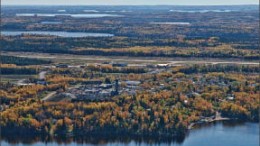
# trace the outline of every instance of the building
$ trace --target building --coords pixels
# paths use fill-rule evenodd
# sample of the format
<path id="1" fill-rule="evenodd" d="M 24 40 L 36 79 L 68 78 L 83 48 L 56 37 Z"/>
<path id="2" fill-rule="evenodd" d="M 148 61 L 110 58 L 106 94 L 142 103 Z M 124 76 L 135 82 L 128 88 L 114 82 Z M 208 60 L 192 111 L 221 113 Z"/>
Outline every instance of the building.
<path id="1" fill-rule="evenodd" d="M 112 63 L 112 66 L 115 67 L 127 67 L 129 65 L 126 63 Z"/>
<path id="2" fill-rule="evenodd" d="M 157 67 L 160 68 L 166 68 L 170 66 L 167 64 L 157 64 Z"/>
<path id="3" fill-rule="evenodd" d="M 70 67 L 66 64 L 60 64 L 56 65 L 56 68 L 66 68 Z"/>

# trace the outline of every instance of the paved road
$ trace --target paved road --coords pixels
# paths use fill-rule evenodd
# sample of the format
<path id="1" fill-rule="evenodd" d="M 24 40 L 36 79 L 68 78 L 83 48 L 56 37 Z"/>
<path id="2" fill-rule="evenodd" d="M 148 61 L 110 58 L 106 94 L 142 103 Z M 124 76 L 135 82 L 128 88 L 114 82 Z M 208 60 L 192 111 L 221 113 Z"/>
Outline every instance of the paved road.
<path id="1" fill-rule="evenodd" d="M 41 100 L 43 101 L 47 101 L 51 99 L 57 92 L 54 91 L 52 92 L 47 95 L 42 99 Z"/>

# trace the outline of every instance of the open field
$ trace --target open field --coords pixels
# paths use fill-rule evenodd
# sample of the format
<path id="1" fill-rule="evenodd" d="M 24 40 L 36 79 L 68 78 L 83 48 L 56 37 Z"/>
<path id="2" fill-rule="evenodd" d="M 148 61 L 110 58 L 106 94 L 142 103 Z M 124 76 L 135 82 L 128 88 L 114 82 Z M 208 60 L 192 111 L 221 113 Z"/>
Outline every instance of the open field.
<path id="1" fill-rule="evenodd" d="M 79 63 L 95 63 L 110 62 L 114 61 L 115 62 L 126 62 L 131 64 L 148 63 L 153 64 L 162 63 L 177 64 L 175 65 L 182 64 L 232 64 L 251 65 L 257 65 L 260 63 L 257 61 L 251 61 L 239 59 L 230 59 L 204 58 L 184 58 L 178 57 L 174 58 L 152 57 L 127 57 L 121 56 L 123 57 L 107 56 L 90 56 L 82 55 L 60 54 L 39 53 L 27 52 L 4 52 L 1 54 L 6 55 L 19 57 L 43 59 L 50 60 L 51 60 L 55 62 L 62 63 L 76 64 Z"/>
<path id="2" fill-rule="evenodd" d="M 38 77 L 34 75 L 1 75 L 2 81 L 3 82 L 8 82 L 16 84 L 19 80 L 21 80 L 31 78 Z"/>

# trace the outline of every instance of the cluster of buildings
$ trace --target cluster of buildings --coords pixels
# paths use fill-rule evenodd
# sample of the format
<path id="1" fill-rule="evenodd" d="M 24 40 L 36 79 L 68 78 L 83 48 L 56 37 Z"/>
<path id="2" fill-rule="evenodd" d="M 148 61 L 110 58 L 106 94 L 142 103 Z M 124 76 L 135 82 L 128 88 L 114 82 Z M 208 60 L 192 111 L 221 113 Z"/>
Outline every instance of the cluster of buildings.
<path id="1" fill-rule="evenodd" d="M 192 82 L 192 84 L 197 88 L 194 88 L 192 92 L 188 93 L 186 93 L 186 96 L 189 98 L 199 96 L 204 92 L 205 87 L 213 86 L 217 86 L 219 88 L 230 88 L 234 82 L 225 80 L 224 78 L 214 77 L 212 77 L 208 78 L 202 75 L 198 75 L 197 78 L 197 80 L 195 80 L 192 78 L 187 78 L 183 80 L 181 79 L 176 79 L 177 82 Z M 225 100 L 227 100 L 231 101 L 235 100 L 235 96 L 231 92 L 226 95 Z"/>
<path id="2" fill-rule="evenodd" d="M 71 97 L 72 101 L 105 101 L 110 99 L 115 96 L 120 94 L 125 93 L 132 95 L 136 94 L 136 91 L 140 89 L 139 87 L 140 81 L 125 81 L 126 85 L 126 87 L 121 87 L 120 85 L 121 83 L 117 80 L 113 81 L 115 82 L 109 83 L 104 83 L 101 81 L 89 81 L 84 83 L 80 86 L 75 88 L 70 89 L 67 91 L 65 92 L 69 95 L 73 95 Z"/>
<path id="3" fill-rule="evenodd" d="M 73 88 L 67 91 L 67 93 L 74 95 L 73 101 L 90 101 L 101 100 L 105 100 L 110 99 L 110 98 L 119 94 L 119 83 L 117 79 L 114 83 L 102 83 L 102 81 L 97 81 L 87 82 L 80 86 L 76 88 Z"/>

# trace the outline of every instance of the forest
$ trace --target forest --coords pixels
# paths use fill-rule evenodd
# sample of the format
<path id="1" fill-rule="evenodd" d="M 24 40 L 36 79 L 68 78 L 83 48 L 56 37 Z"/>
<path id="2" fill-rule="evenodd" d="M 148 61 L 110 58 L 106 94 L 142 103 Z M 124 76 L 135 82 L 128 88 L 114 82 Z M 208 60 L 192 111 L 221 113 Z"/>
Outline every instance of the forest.
<path id="1" fill-rule="evenodd" d="M 24 7 L 14 7 L 15 11 L 9 7 L 4 7 L 2 30 L 14 32 L 17 31 L 48 31 L 90 33 L 107 33 L 115 35 L 111 37 L 78 37 L 74 38 L 43 35 L 23 34 L 12 36 L 3 35 L 1 42 L 2 50 L 5 51 L 51 53 L 58 53 L 88 55 L 107 56 L 111 56 L 168 57 L 227 58 L 234 58 L 255 60 L 259 59 L 259 33 L 256 31 L 259 26 L 259 19 L 258 8 L 254 6 L 248 6 L 248 8 L 242 8 L 238 6 L 230 7 L 234 10 L 230 12 L 210 12 L 206 13 L 202 12 L 191 13 L 177 12 L 171 12 L 171 7 L 151 7 L 147 8 L 139 7 L 129 7 L 129 12 L 124 12 L 118 11 L 107 13 L 112 9 L 123 9 L 119 7 L 94 7 L 99 11 L 112 16 L 100 18 L 84 18 L 79 19 L 72 17 L 65 17 L 61 16 L 51 17 L 24 17 L 19 15 L 25 12 L 30 14 L 42 14 L 55 13 L 56 7 L 48 8 L 40 8 L 36 9 Z M 67 7 L 67 13 L 74 14 L 91 15 L 96 13 L 83 13 L 82 7 Z M 195 11 L 199 11 L 198 7 L 184 7 L 184 9 Z M 46 22 L 60 22 L 57 24 L 46 24 Z M 121 17 L 112 17 L 114 14 Z M 181 9 L 173 7 L 172 9 Z"/>
<path id="2" fill-rule="evenodd" d="M 22 74 L 26 75 L 37 74 L 38 72 L 38 68 L 36 67 L 32 67 L 28 66 L 30 67 L 17 66 L 13 64 L 1 64 L 1 74 L 4 75 L 9 75 Z"/>
<path id="3" fill-rule="evenodd" d="M 20 57 L 8 56 L 2 55 L 1 58 L 1 63 L 4 64 L 14 64 L 19 66 L 34 65 L 38 65 L 49 64 L 53 62 L 49 61 L 37 59 L 24 58 Z"/>
<path id="4" fill-rule="evenodd" d="M 112 134 L 121 135 L 146 136 L 157 136 L 172 137 L 185 135 L 189 124 L 197 121 L 202 117 L 212 116 L 217 111 L 221 112 L 223 116 L 236 120 L 251 121 L 259 121 L 259 80 L 255 66 L 244 66 L 238 65 L 223 74 L 222 69 L 230 66 L 216 66 L 194 65 L 196 66 L 176 67 L 171 68 L 167 71 L 156 74 L 122 74 L 119 76 L 113 72 L 100 74 L 99 70 L 95 70 L 93 66 L 87 67 L 83 69 L 85 73 L 81 74 L 76 71 L 68 72 L 72 69 L 53 69 L 52 73 L 47 78 L 48 85 L 34 85 L 19 87 L 7 83 L 1 84 L 1 101 L 4 109 L 1 113 L 1 125 L 3 134 L 30 134 L 65 135 L 69 134 L 78 135 L 84 135 L 88 134 L 95 135 L 108 135 Z M 81 83 L 85 81 L 114 79 L 120 77 L 119 80 L 140 80 L 142 89 L 135 95 L 122 94 L 114 97 L 107 101 L 81 102 L 49 102 L 41 100 L 42 96 L 51 91 L 65 92 L 68 88 L 76 83 Z M 234 100 L 225 99 L 230 95 L 234 97 Z"/>
<path id="5" fill-rule="evenodd" d="M 18 135 L 58 137 L 103 136 L 108 137 L 112 135 L 118 137 L 123 136 L 167 138 L 182 137 L 188 134 L 189 129 L 211 122 L 217 121 L 219 117 L 230 121 L 259 122 L 260 95 L 259 60 L 259 35 L 256 31 L 259 27 L 259 7 L 250 5 L 245 7 L 235 6 L 220 7 L 216 6 L 153 6 L 149 7 L 137 6 L 124 6 L 120 7 L 112 6 L 101 7 L 97 6 L 82 7 L 78 6 L 55 6 L 51 7 L 45 6 L 28 7 L 24 6 L 4 6 L 2 10 L 2 35 L 0 39 L 1 53 L 5 54 L 1 58 L 1 73 L 5 82 L 0 82 L 0 119 L 1 134 L 15 137 Z M 70 36 L 66 33 L 81 34 Z M 111 34 L 103 36 L 99 33 Z M 39 33 L 27 34 L 35 31 Z M 58 12 L 63 9 L 67 12 Z M 57 34 L 48 34 L 49 31 Z M 81 37 L 82 33 L 87 35 Z"/>

